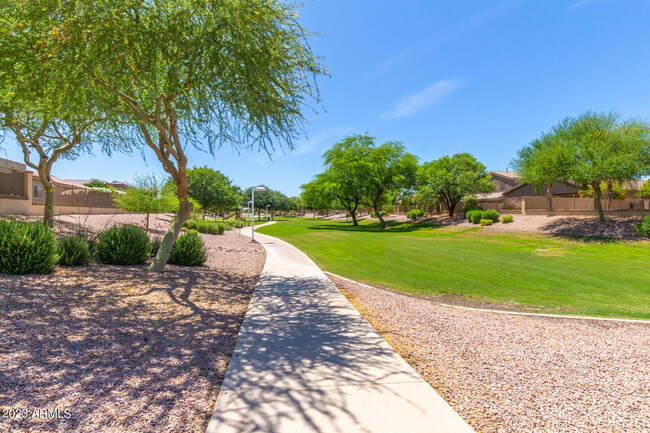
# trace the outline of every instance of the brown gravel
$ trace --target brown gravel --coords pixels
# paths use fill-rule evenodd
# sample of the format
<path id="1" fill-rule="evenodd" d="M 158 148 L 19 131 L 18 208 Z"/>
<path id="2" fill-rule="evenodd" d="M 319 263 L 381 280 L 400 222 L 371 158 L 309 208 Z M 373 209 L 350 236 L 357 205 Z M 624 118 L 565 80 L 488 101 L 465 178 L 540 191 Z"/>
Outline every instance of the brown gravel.
<path id="1" fill-rule="evenodd" d="M 455 409 L 478 432 L 608 432 L 650 432 L 650 324 L 640 324 L 519 316 L 453 309 L 432 302 L 361 285 L 331 276 L 332 280 L 348 299 L 384 337 Z"/>
<path id="2" fill-rule="evenodd" d="M 193 268 L 168 265 L 163 275 L 146 274 L 146 266 L 114 266 L 94 264 L 88 267 L 59 268 L 52 275 L 0 276 L 0 408 L 5 409 L 27 409 L 27 419 L 0 419 L 0 432 L 204 432 L 211 413 L 251 295 L 265 261 L 265 252 L 261 246 L 253 244 L 233 230 L 219 236 L 202 235 L 209 249 L 209 260 L 205 265 Z M 69 409 L 70 419 L 49 420 L 32 418 L 33 410 L 46 408 Z M 102 229 L 106 224 L 108 216 L 91 216 L 83 224 L 93 230 Z M 110 222 L 137 222 L 143 219 L 142 215 L 117 215 Z M 75 217 L 56 217 L 60 231 L 67 220 L 73 226 Z M 166 228 L 164 216 L 159 223 Z"/>

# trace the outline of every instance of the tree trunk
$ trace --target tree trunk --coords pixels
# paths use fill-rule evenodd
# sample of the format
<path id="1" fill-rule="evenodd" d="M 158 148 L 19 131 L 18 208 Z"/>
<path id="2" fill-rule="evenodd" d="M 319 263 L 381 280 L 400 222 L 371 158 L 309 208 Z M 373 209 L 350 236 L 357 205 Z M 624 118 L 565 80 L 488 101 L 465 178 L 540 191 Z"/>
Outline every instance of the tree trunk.
<path id="1" fill-rule="evenodd" d="M 552 211 L 552 207 L 553 189 L 553 185 L 549 183 L 548 185 L 547 183 L 547 210 Z"/>
<path id="2" fill-rule="evenodd" d="M 605 194 L 605 201 L 607 211 L 612 209 L 613 201 L 613 182 L 614 181 L 610 180 L 607 183 L 607 188 Z"/>
<path id="3" fill-rule="evenodd" d="M 50 174 L 46 171 L 46 167 L 38 170 L 39 178 L 43 186 L 45 194 L 44 211 L 43 225 L 53 228 L 54 200 L 54 188 L 53 184 L 50 179 Z"/>
<path id="4" fill-rule="evenodd" d="M 157 273 L 161 272 L 169 257 L 174 243 L 178 237 L 185 222 L 190 219 L 193 206 L 192 205 L 187 198 L 180 202 L 179 211 L 168 231 L 164 237 L 153 261 L 148 270 L 148 272 Z"/>
<path id="5" fill-rule="evenodd" d="M 150 214 L 151 213 L 147 212 L 146 219 L 146 227 L 148 233 L 149 230 L 149 224 L 150 218 Z"/>
<path id="6" fill-rule="evenodd" d="M 382 229 L 384 229 L 387 227 L 386 223 L 380 213 L 378 206 L 375 204 L 373 204 L 373 209 L 375 213 L 377 218 L 379 219 Z"/>
<path id="7" fill-rule="evenodd" d="M 603 209 L 601 201 L 602 195 L 602 191 L 599 183 L 597 183 L 593 185 L 594 195 L 594 203 L 596 208 L 598 212 L 598 217 L 600 222 L 604 222 L 605 221 Z"/>

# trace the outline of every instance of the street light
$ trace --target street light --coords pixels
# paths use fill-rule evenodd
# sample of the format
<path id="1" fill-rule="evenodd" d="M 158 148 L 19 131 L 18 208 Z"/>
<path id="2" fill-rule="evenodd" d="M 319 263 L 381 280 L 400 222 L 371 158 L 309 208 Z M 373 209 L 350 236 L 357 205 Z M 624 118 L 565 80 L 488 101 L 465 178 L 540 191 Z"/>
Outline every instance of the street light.
<path id="1" fill-rule="evenodd" d="M 266 191 L 265 187 L 253 187 L 251 190 L 252 199 L 251 201 L 252 221 L 252 237 L 251 242 L 256 242 L 254 238 L 254 192 L 257 191 Z"/>
<path id="2" fill-rule="evenodd" d="M 268 209 L 270 205 L 267 204 L 266 207 L 266 213 L 267 223 L 269 220 L 269 216 Z"/>

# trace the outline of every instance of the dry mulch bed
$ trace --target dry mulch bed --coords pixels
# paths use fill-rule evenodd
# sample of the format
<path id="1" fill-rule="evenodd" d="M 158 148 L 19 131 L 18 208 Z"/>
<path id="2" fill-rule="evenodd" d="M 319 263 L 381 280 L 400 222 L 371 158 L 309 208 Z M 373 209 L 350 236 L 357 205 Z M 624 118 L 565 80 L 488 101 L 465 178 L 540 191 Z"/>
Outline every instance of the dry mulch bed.
<path id="1" fill-rule="evenodd" d="M 650 432 L 650 323 L 644 324 L 507 315 L 449 308 L 433 302 L 358 284 L 329 276 L 348 299 L 382 335 L 445 399 L 478 432 L 489 433 L 518 432 L 568 432 L 637 433 Z"/>
<path id="2" fill-rule="evenodd" d="M 114 266 L 94 264 L 87 267 L 58 268 L 52 275 L 0 276 L 0 366 L 0 408 L 28 409 L 28 419 L 0 419 L 0 432 L 203 432 L 207 425 L 251 295 L 265 261 L 264 248 L 238 236 L 237 231 L 228 231 L 224 236 L 202 235 L 209 250 L 209 261 L 200 267 L 167 266 L 164 273 L 157 275 L 146 274 L 147 266 Z M 33 409 L 44 408 L 70 410 L 70 418 L 53 420 L 31 418 Z M 94 230 L 103 228 L 106 218 L 97 216 L 85 221 Z M 117 222 L 135 222 L 143 217 L 129 215 L 111 219 Z"/>

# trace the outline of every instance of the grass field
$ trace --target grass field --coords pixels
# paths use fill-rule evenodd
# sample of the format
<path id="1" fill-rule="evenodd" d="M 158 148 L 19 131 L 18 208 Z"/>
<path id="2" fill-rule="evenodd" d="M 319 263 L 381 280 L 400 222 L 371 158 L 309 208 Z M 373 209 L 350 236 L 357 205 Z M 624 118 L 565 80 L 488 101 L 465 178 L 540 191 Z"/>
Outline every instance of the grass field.
<path id="1" fill-rule="evenodd" d="M 491 233 L 479 227 L 439 227 L 405 223 L 394 223 L 386 230 L 380 230 L 377 223 L 362 222 L 360 227 L 354 229 L 349 223 L 298 218 L 261 228 L 259 232 L 277 237 L 291 243 L 306 253 L 324 270 L 360 281 L 413 293 L 435 295 L 458 295 L 470 300 L 493 303 L 517 303 L 520 309 L 565 314 L 650 319 L 650 242 L 586 237 L 561 237 L 538 234 Z"/>

